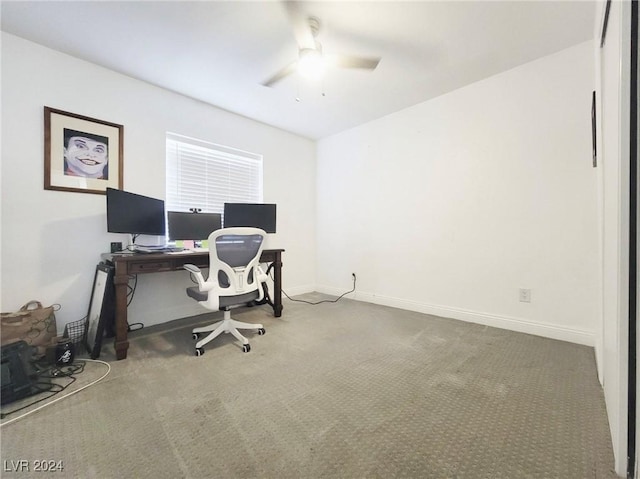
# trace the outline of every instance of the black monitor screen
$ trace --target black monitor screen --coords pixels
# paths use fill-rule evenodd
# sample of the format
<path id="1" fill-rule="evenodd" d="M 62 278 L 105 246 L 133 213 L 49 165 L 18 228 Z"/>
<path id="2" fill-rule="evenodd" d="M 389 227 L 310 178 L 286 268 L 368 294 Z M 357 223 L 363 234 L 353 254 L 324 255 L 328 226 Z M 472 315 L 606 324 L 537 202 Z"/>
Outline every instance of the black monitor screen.
<path id="1" fill-rule="evenodd" d="M 113 233 L 126 233 L 134 235 L 144 234 L 149 235 L 156 235 L 160 236 L 165 234 L 164 201 L 159 199 L 152 198 L 116 189 L 106 188 L 107 210 L 107 231 Z"/>
<path id="2" fill-rule="evenodd" d="M 221 228 L 221 214 L 217 213 L 197 213 L 177 212 L 169 211 L 167 214 L 168 227 L 170 240 L 204 240 L 208 238 L 210 233 Z"/>
<path id="3" fill-rule="evenodd" d="M 224 208 L 224 227 L 254 227 L 263 229 L 267 233 L 276 233 L 276 204 L 259 204 L 237 203 L 225 203 Z"/>

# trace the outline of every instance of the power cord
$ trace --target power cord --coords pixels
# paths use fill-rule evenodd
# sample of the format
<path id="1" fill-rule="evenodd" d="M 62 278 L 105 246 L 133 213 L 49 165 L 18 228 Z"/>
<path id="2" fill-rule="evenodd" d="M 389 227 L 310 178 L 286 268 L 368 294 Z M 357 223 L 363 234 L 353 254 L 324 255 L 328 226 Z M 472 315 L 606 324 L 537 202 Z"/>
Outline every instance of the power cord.
<path id="1" fill-rule="evenodd" d="M 82 364 L 75 363 L 65 368 L 49 368 L 42 371 L 42 373 L 50 370 L 51 378 L 67 377 L 73 380 L 65 386 L 57 385 L 61 389 L 54 391 L 51 395 L 35 401 L 27 405 L 6 413 L 0 413 L 0 419 L 50 398 L 63 391 L 77 380 L 72 374 L 77 374 L 83 371 L 86 362 L 90 362 L 99 363 L 107 366 L 107 371 L 101 377 L 78 389 L 55 399 L 17 417 L 0 424 L 0 428 L 25 417 L 57 402 L 73 395 L 97 383 L 106 377 L 111 372 L 111 366 L 106 362 L 100 360 L 85 359 L 77 361 Z M 44 389 L 40 392 L 45 392 L 54 388 Z M 48 386 L 54 386 L 54 384 L 47 383 Z"/>
<path id="2" fill-rule="evenodd" d="M 137 288 L 138 275 L 130 275 L 129 278 L 131 281 L 131 278 L 134 282 L 133 286 L 127 285 L 128 290 L 127 297 L 128 298 L 127 303 L 127 307 L 130 305 L 134 298 L 135 293 Z M 136 331 L 140 330 L 144 328 L 144 323 L 135 323 L 129 324 L 128 322 L 127 326 L 128 332 Z"/>
<path id="3" fill-rule="evenodd" d="M 331 300 L 323 300 L 315 302 L 305 301 L 307 300 L 295 299 L 291 298 L 283 289 L 282 292 L 289 300 L 296 302 L 300 302 L 305 303 L 311 305 L 316 305 L 324 303 L 336 303 L 345 296 L 355 291 L 356 287 L 356 275 L 352 273 L 353 281 L 353 287 L 351 290 L 344 293 L 335 299 Z"/>
<path id="4" fill-rule="evenodd" d="M 31 385 L 36 391 L 36 393 L 53 392 L 48 396 L 43 397 L 12 411 L 0 413 L 0 419 L 30 407 L 38 403 L 48 399 L 63 391 L 76 381 L 74 374 L 81 373 L 84 369 L 84 363 L 80 364 L 73 364 L 63 369 L 60 368 L 50 367 L 37 371 L 37 376 L 39 380 Z M 64 386 L 44 380 L 58 379 L 59 378 L 67 378 L 71 381 Z"/>
<path id="5" fill-rule="evenodd" d="M 128 298 L 127 307 L 130 305 L 133 300 L 136 291 L 137 285 L 138 276 L 136 275 L 130 275 L 129 278 L 130 280 L 133 279 L 134 283 L 133 287 L 128 284 L 127 285 L 128 292 L 127 295 Z"/>

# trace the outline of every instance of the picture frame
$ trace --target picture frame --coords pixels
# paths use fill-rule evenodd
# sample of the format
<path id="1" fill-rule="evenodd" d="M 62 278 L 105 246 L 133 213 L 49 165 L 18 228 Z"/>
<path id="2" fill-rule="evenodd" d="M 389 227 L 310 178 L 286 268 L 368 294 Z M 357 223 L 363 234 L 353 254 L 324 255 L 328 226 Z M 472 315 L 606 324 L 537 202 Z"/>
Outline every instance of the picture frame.
<path id="1" fill-rule="evenodd" d="M 592 93 L 591 118 L 591 122 L 592 130 L 591 128 L 592 138 L 592 167 L 597 168 L 597 127 L 596 123 L 597 119 L 596 102 L 596 93 L 595 89 Z"/>
<path id="2" fill-rule="evenodd" d="M 121 125 L 44 106 L 44 189 L 97 194 L 106 194 L 106 187 L 123 189 L 123 126 Z"/>
<path id="3" fill-rule="evenodd" d="M 608 24 L 611 5 L 611 0 L 606 0 L 603 16 L 601 28 L 600 41 L 600 48 L 602 48 L 605 43 Z"/>
<path id="4" fill-rule="evenodd" d="M 91 359 L 97 359 L 101 351 L 102 343 L 107 325 L 113 314 L 115 302 L 113 281 L 114 267 L 101 262 L 96 267 L 90 303 L 85 325 L 84 340 L 84 344 Z"/>

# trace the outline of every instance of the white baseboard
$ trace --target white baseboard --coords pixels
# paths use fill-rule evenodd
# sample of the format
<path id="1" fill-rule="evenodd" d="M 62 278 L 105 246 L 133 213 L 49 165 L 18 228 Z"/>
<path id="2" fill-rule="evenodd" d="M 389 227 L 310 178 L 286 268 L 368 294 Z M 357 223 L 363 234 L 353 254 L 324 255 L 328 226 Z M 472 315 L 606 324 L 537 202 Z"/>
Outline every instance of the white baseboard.
<path id="1" fill-rule="evenodd" d="M 316 285 L 305 285 L 303 286 L 291 287 L 283 288 L 287 295 L 291 297 L 303 294 L 317 291 Z M 270 286 L 270 293 L 272 293 L 272 290 Z M 283 293 L 283 298 L 287 298 L 284 295 Z"/>
<path id="2" fill-rule="evenodd" d="M 447 307 L 358 291 L 344 296 L 347 298 L 412 311 L 484 325 L 519 332 L 550 338 L 588 346 L 595 347 L 595 336 L 594 332 L 563 327 L 547 323 L 536 322 L 528 320 L 460 309 L 461 308 Z M 327 294 L 337 296 L 345 292 L 331 287 L 323 286 L 317 286 L 316 291 Z"/>

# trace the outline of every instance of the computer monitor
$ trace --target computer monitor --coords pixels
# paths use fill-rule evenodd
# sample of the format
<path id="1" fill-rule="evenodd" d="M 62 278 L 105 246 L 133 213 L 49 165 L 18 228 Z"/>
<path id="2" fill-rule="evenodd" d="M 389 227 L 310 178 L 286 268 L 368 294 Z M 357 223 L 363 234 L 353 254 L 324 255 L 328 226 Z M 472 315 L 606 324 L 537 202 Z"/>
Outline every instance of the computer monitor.
<path id="1" fill-rule="evenodd" d="M 267 233 L 276 233 L 276 204 L 261 204 L 239 203 L 224 203 L 224 227 L 255 227 L 263 229 Z"/>
<path id="2" fill-rule="evenodd" d="M 192 240 L 197 241 L 202 240 L 206 240 L 212 232 L 222 227 L 221 214 L 217 213 L 193 213 L 169 211 L 167 214 L 168 232 L 169 240 L 173 241 L 180 240 Z"/>
<path id="3" fill-rule="evenodd" d="M 164 201 L 112 188 L 106 188 L 107 209 L 107 231 L 113 233 L 124 233 L 131 234 L 134 241 L 139 234 L 163 236 L 165 232 L 165 222 Z"/>

